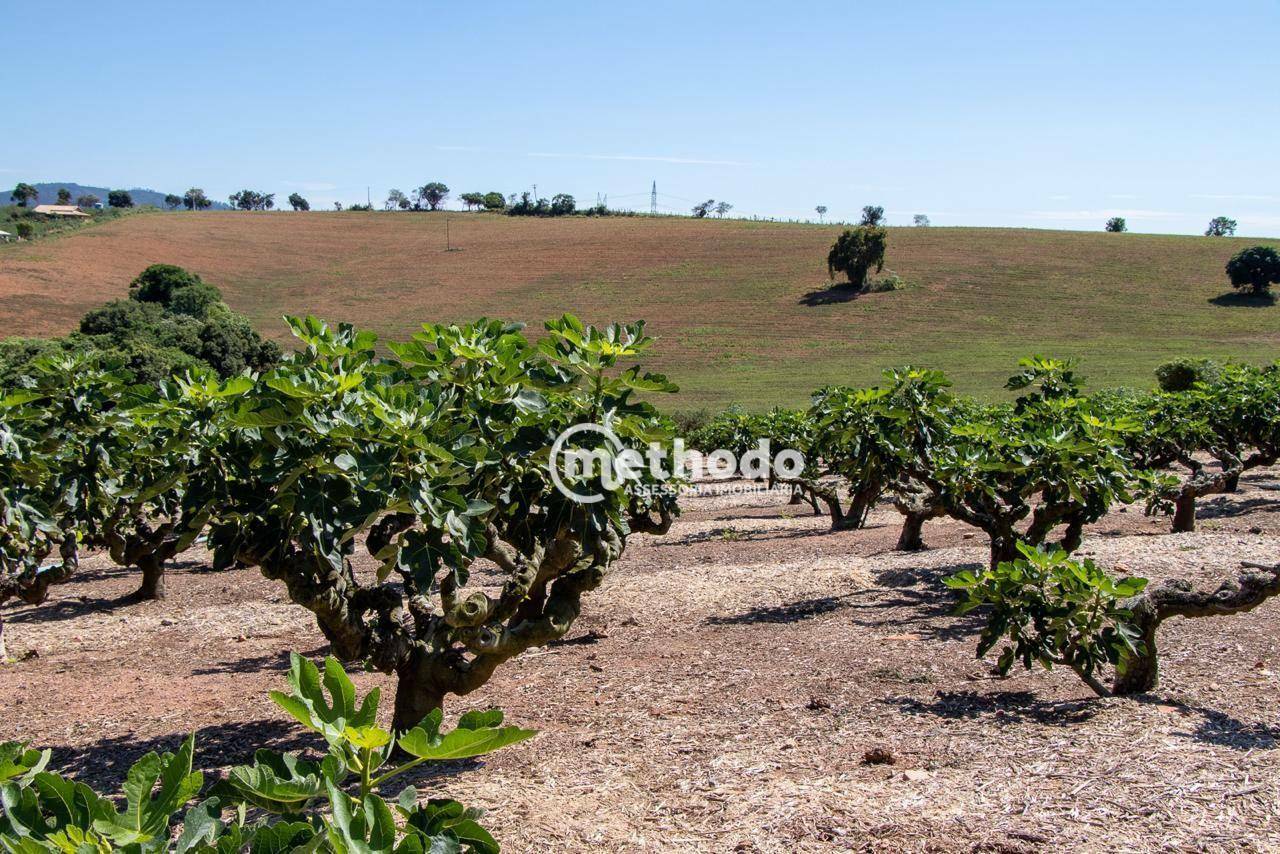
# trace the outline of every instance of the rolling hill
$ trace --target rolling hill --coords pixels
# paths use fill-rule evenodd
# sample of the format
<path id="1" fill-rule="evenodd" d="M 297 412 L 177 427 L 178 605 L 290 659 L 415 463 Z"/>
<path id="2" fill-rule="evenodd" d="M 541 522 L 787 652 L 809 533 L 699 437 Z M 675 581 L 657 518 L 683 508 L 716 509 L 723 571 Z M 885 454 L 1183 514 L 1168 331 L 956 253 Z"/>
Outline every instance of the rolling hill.
<path id="1" fill-rule="evenodd" d="M 281 314 L 304 313 L 353 322 L 390 336 L 409 336 L 423 320 L 497 316 L 534 323 L 569 310 L 590 321 L 645 319 L 661 340 L 650 362 L 683 386 L 677 407 L 800 404 L 820 384 L 874 382 L 884 368 L 908 362 L 946 369 L 961 390 L 994 395 L 1020 357 L 1034 352 L 1079 358 L 1091 385 L 1149 385 L 1155 365 L 1181 354 L 1270 361 L 1280 354 L 1280 309 L 1235 298 L 1222 271 L 1228 256 L 1256 240 L 1008 229 L 891 228 L 887 265 L 910 284 L 905 290 L 846 299 L 827 282 L 824 257 L 838 229 L 828 226 L 673 218 L 531 219 L 479 214 L 181 212 L 128 217 L 51 240 L 0 247 L 0 318 L 9 335 L 55 334 L 71 330 L 84 310 L 124 294 L 130 279 L 151 262 L 170 262 L 189 267 L 223 290 L 230 305 L 248 314 L 265 334 L 286 340 Z M 446 222 L 456 251 L 445 251 Z"/>

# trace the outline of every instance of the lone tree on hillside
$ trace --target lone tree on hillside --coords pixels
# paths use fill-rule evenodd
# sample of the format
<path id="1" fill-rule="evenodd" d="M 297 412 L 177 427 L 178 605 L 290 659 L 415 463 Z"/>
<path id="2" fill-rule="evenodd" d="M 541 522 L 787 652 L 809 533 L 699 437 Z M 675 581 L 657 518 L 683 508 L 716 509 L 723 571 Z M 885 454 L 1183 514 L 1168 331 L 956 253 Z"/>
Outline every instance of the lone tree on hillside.
<path id="1" fill-rule="evenodd" d="M 931 223 L 928 216 L 924 214 L 916 214 L 913 218 L 913 225 L 917 227 L 929 227 Z"/>
<path id="2" fill-rule="evenodd" d="M 21 207 L 25 207 L 29 202 L 38 201 L 39 193 L 35 187 L 27 183 L 19 182 L 15 187 L 10 196 L 11 200 Z"/>
<path id="3" fill-rule="evenodd" d="M 709 199 L 694 206 L 692 209 L 693 216 L 697 218 L 705 218 L 715 205 L 715 199 Z"/>
<path id="4" fill-rule="evenodd" d="M 820 222 L 824 222 L 824 217 L 828 210 L 828 207 L 824 205 L 819 205 L 815 207 L 815 211 L 819 214 Z"/>
<path id="5" fill-rule="evenodd" d="M 496 191 L 492 191 L 487 193 L 483 196 L 482 203 L 486 210 L 501 210 L 506 207 L 506 200 L 502 193 Z"/>
<path id="6" fill-rule="evenodd" d="M 183 204 L 183 198 L 177 195 L 171 193 L 165 195 L 164 202 L 168 209 L 173 210 Z"/>
<path id="7" fill-rule="evenodd" d="M 721 201 L 716 204 L 714 209 L 717 216 L 722 217 L 732 209 L 733 205 L 725 201 Z"/>
<path id="8" fill-rule="evenodd" d="M 415 193 L 419 206 L 424 202 L 431 211 L 438 210 L 439 206 L 448 198 L 450 191 L 447 185 L 441 182 L 429 182 L 416 190 Z"/>
<path id="9" fill-rule="evenodd" d="M 65 188 L 60 188 L 57 192 L 57 204 L 62 205 L 71 205 L 72 196 L 71 192 Z"/>
<path id="10" fill-rule="evenodd" d="M 187 190 L 183 197 L 182 204 L 189 210 L 204 210 L 212 207 L 212 201 L 208 198 L 203 189 L 194 187 Z"/>
<path id="11" fill-rule="evenodd" d="M 859 290 L 864 289 L 869 274 L 873 266 L 877 273 L 883 269 L 887 237 L 886 231 L 879 226 L 861 225 L 851 229 L 847 229 L 837 238 L 830 251 L 827 259 L 829 275 L 833 280 L 839 272 L 847 276 L 850 285 Z"/>
<path id="12" fill-rule="evenodd" d="M 1112 233 L 1121 233 L 1127 231 L 1127 224 L 1125 218 L 1117 216 L 1108 219 L 1105 225 L 1105 231 Z"/>
<path id="13" fill-rule="evenodd" d="M 885 214 L 883 206 L 876 206 L 868 205 L 863 207 L 861 225 L 866 226 L 877 227 L 883 224 Z"/>
<path id="14" fill-rule="evenodd" d="M 1238 224 L 1236 220 L 1223 216 L 1219 216 L 1211 219 L 1204 235 L 1217 237 L 1234 235 Z"/>
<path id="15" fill-rule="evenodd" d="M 1226 264 L 1226 272 L 1233 286 L 1238 289 L 1250 289 L 1254 294 L 1261 295 L 1269 293 L 1270 285 L 1280 283 L 1280 255 L 1275 248 L 1268 246 L 1254 246 L 1242 250 L 1233 256 Z"/>
<path id="16" fill-rule="evenodd" d="M 130 192 L 123 190 L 111 190 L 108 194 L 108 206 L 115 208 L 132 208 L 134 205 Z"/>
<path id="17" fill-rule="evenodd" d="M 288 202 L 295 212 L 302 211 L 309 211 L 310 207 L 309 202 L 297 192 L 292 192 L 288 198 Z"/>
<path id="18" fill-rule="evenodd" d="M 483 206 L 484 202 L 484 194 L 480 192 L 468 192 L 460 195 L 460 199 L 468 211 L 472 210 L 475 208 Z"/>

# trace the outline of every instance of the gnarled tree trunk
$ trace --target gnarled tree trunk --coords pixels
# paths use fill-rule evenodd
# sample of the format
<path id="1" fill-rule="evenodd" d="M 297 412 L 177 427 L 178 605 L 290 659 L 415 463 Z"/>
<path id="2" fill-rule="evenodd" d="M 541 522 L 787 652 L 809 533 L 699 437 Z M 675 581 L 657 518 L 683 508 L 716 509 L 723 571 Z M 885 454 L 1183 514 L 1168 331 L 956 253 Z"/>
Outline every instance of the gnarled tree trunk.
<path id="1" fill-rule="evenodd" d="M 831 530 L 835 531 L 859 529 L 863 526 L 870 511 L 883 491 L 879 486 L 865 486 L 861 489 L 850 493 L 850 502 L 847 510 L 843 505 L 840 485 L 825 485 L 813 480 L 785 480 L 784 482 L 802 487 L 814 505 L 819 501 L 826 506 L 831 522 Z"/>
<path id="2" fill-rule="evenodd" d="M 1015 530 L 1010 529 L 1006 531 L 999 531 L 995 533 L 988 532 L 990 537 L 990 552 L 989 567 L 994 570 L 1001 562 L 1012 562 L 1021 557 L 1017 547 L 1020 540 Z"/>
<path id="3" fill-rule="evenodd" d="M 900 481 L 893 487 L 895 508 L 905 517 L 896 547 L 897 551 L 920 551 L 926 547 L 922 537 L 923 524 L 928 520 L 946 515 L 946 509 L 928 488 L 913 480 L 904 482 Z"/>
<path id="4" fill-rule="evenodd" d="M 1184 463 L 1192 467 L 1193 474 L 1180 488 L 1175 503 L 1175 514 L 1172 528 L 1173 532 L 1191 532 L 1195 530 L 1196 516 L 1196 498 L 1229 491 L 1230 483 L 1242 473 L 1244 464 L 1236 455 L 1225 452 L 1216 452 L 1224 467 L 1215 474 L 1206 473 L 1200 465 L 1187 459 Z"/>
<path id="5" fill-rule="evenodd" d="M 132 597 L 136 600 L 163 600 L 166 594 L 164 562 L 151 553 L 139 558 L 137 563 L 142 575 L 141 585 Z"/>
<path id="6" fill-rule="evenodd" d="M 1171 532 L 1191 532 L 1195 531 L 1196 515 L 1196 496 L 1194 492 L 1184 492 L 1180 493 L 1175 502 L 1175 513 Z"/>
<path id="7" fill-rule="evenodd" d="M 1242 572 L 1237 578 L 1225 581 L 1214 591 L 1197 591 L 1185 580 L 1166 581 L 1151 588 L 1122 605 L 1130 610 L 1143 642 L 1141 655 L 1126 660 L 1118 670 L 1111 691 L 1116 695 L 1129 695 L 1151 691 L 1158 686 L 1158 663 L 1157 630 L 1164 620 L 1176 616 L 1191 618 L 1234 614 L 1248 611 L 1280 592 L 1280 563 L 1273 567 L 1245 564 L 1251 571 Z"/>
<path id="8" fill-rule="evenodd" d="M 396 668 L 397 682 L 395 691 L 392 727 L 395 732 L 404 732 L 416 726 L 434 709 L 442 709 L 445 695 L 449 693 L 447 688 L 439 684 L 433 672 L 432 661 L 427 653 L 416 650 L 405 663 Z"/>
<path id="9" fill-rule="evenodd" d="M 925 546 L 922 536 L 923 525 L 929 516 L 922 512 L 910 512 L 905 514 L 902 528 L 895 549 L 899 551 L 917 551 L 924 550 Z"/>

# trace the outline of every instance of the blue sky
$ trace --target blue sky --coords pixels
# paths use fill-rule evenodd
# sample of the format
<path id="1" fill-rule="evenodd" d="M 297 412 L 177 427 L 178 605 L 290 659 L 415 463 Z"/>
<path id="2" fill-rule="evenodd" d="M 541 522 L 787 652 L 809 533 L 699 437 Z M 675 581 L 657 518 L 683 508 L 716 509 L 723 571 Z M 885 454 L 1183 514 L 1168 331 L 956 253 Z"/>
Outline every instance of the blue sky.
<path id="1" fill-rule="evenodd" d="M 571 192 L 582 204 L 608 193 L 611 205 L 647 208 L 650 182 L 656 179 L 666 209 L 687 210 L 692 200 L 726 199 L 738 214 L 806 218 L 822 203 L 831 217 L 854 218 L 863 204 L 883 204 L 895 225 L 923 212 L 937 225 L 997 225 L 1097 229 L 1109 215 L 1125 215 L 1132 230 L 1195 233 L 1215 214 L 1234 216 L 1242 234 L 1280 235 L 1280 107 L 1280 3 L 1088 3 L 740 2 L 380 3 L 81 3 L 13 3 L 4 10 L 7 31 L 34 49 L 11 55 L 2 95 L 11 126 L 0 149 L 0 179 L 151 187 L 169 192 L 200 185 L 217 199 L 243 187 L 306 195 L 315 205 L 385 198 L 386 191 L 443 179 L 453 190 Z"/>

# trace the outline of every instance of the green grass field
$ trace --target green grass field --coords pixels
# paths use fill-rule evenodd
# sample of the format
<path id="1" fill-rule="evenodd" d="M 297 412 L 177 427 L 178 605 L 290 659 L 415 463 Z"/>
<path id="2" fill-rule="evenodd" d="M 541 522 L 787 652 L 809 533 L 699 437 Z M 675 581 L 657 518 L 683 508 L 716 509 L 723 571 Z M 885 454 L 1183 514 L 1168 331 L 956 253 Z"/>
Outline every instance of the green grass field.
<path id="1" fill-rule="evenodd" d="M 11 334 L 49 334 L 71 329 L 85 309 L 125 293 L 129 279 L 150 262 L 178 263 L 200 273 L 270 336 L 287 337 L 279 316 L 287 311 L 355 322 L 386 335 L 409 335 L 422 320 L 496 316 L 533 322 L 569 310 L 592 322 L 645 318 L 661 341 L 651 362 L 683 386 L 676 408 L 800 404 L 821 384 L 871 384 L 886 367 L 910 362 L 945 369 L 962 391 L 993 397 L 1020 357 L 1034 353 L 1078 358 L 1091 386 L 1151 385 L 1154 366 L 1178 355 L 1270 361 L 1280 355 L 1280 308 L 1235 298 L 1222 270 L 1231 253 L 1262 240 L 978 228 L 891 228 L 887 266 L 910 283 L 905 290 L 828 303 L 825 253 L 839 229 L 829 226 L 659 218 L 537 220 L 478 214 L 449 214 L 451 241 L 463 251 L 444 252 L 445 214 L 208 212 L 136 215 L 57 238 L 0 248 L 0 317 Z"/>

